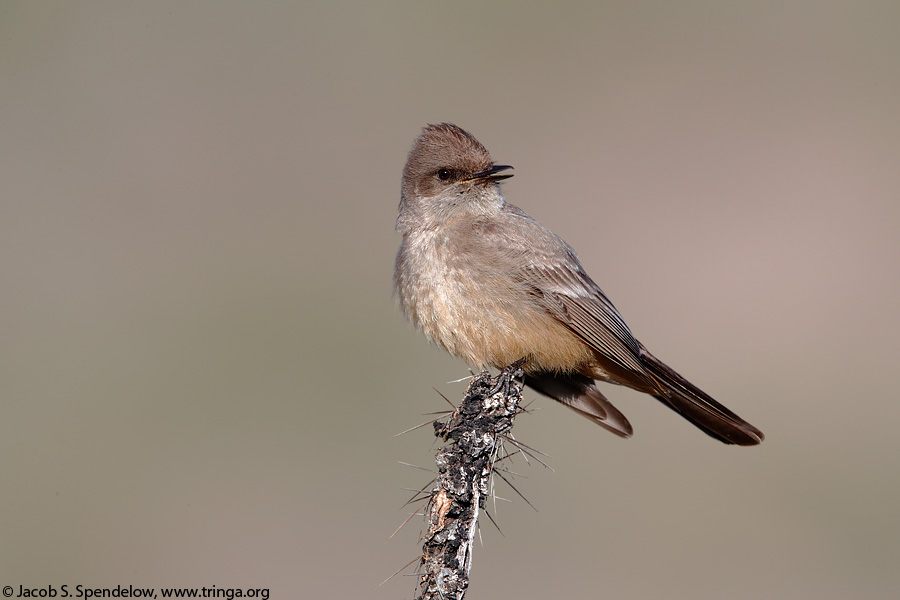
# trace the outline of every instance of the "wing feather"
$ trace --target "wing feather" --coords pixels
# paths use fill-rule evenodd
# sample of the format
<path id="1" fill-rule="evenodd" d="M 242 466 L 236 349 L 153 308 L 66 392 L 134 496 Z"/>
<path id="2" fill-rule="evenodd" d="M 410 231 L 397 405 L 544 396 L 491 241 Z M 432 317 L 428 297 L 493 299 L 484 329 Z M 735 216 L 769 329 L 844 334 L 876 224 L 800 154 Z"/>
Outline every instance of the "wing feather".
<path id="1" fill-rule="evenodd" d="M 528 265 L 525 269 L 525 280 L 533 287 L 535 295 L 542 299 L 548 311 L 567 326 L 593 348 L 622 368 L 646 377 L 646 372 L 640 361 L 640 345 L 612 303 L 601 290 L 580 267 L 579 263 L 574 259 L 564 266 Z M 578 271 L 571 269 L 571 265 L 578 265 Z"/>

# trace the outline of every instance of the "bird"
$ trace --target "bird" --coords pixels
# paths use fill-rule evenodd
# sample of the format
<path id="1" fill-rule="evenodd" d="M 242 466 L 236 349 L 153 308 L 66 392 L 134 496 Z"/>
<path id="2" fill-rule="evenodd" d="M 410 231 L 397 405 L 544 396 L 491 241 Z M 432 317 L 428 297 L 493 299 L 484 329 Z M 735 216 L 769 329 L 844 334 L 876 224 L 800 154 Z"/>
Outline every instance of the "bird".
<path id="1" fill-rule="evenodd" d="M 747 446 L 761 444 L 764 434 L 655 357 L 633 334 L 612 302 L 588 274 L 574 250 L 563 239 L 521 209 L 506 201 L 499 184 L 513 175 L 511 165 L 495 164 L 486 148 L 471 133 L 449 122 L 425 126 L 410 150 L 402 175 L 401 192 L 396 229 L 403 237 L 395 260 L 394 287 L 402 312 L 431 341 L 476 368 L 504 368 L 520 360 L 525 384 L 624 439 L 633 436 L 633 426 L 596 386 L 598 382 L 617 384 L 648 394 L 715 439 L 728 444 Z"/>

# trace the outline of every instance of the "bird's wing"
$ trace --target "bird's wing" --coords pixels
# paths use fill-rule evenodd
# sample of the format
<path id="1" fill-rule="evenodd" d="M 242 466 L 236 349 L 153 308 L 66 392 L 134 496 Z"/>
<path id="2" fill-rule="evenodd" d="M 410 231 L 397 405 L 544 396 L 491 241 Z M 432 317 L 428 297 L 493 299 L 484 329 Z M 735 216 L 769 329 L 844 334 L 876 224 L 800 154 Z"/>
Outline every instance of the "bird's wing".
<path id="1" fill-rule="evenodd" d="M 553 316 L 568 327 L 595 351 L 611 380 L 647 392 L 656 387 L 640 360 L 641 347 L 616 309 L 600 288 L 586 273 L 573 249 L 562 239 L 514 205 L 506 204 L 497 219 L 485 220 L 476 237 L 477 243 L 489 249 L 497 259 L 497 267 L 512 270 L 512 276 Z M 508 222 L 497 225 L 500 219 Z"/>
<path id="2" fill-rule="evenodd" d="M 726 443 L 745 445 L 759 444 L 764 436 L 760 431 L 717 402 L 649 353 L 634 337 L 613 304 L 584 270 L 573 250 L 560 238 L 516 208 L 509 205 L 504 211 L 506 218 L 518 220 L 519 230 L 528 231 L 529 243 L 522 242 L 522 237 L 505 237 L 506 248 L 516 259 L 510 262 L 519 280 L 550 314 L 567 326 L 594 350 L 600 367 L 608 374 L 607 380 L 625 385 L 652 395 L 710 435 Z M 533 387 L 570 405 L 570 398 L 582 398 L 570 389 L 577 381 L 568 381 L 569 387 L 560 392 L 559 384 L 551 388 L 544 380 L 533 378 Z M 598 421 L 608 420 L 608 410 L 603 402 L 583 403 L 571 407 Z M 619 429 L 620 434 L 630 433 L 624 426 Z"/>
<path id="3" fill-rule="evenodd" d="M 525 266 L 523 270 L 527 280 L 550 313 L 565 324 L 595 350 L 623 369 L 645 376 L 646 372 L 640 361 L 640 345 L 614 306 L 602 291 L 581 268 L 573 254 L 565 265 L 541 263 Z"/>

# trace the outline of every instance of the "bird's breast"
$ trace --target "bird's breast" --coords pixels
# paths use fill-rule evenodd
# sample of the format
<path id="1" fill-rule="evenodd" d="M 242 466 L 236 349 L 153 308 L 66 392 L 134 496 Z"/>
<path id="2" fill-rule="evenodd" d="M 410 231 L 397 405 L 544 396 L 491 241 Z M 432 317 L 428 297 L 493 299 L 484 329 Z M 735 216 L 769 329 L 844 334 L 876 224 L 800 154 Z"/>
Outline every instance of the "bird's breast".
<path id="1" fill-rule="evenodd" d="M 473 366 L 502 368 L 522 358 L 529 359 L 525 370 L 567 371 L 590 360 L 591 353 L 587 346 L 565 326 L 544 309 L 528 285 L 517 277 L 514 268 L 503 254 L 461 247 L 459 241 L 434 232 L 405 238 L 398 257 L 396 285 L 402 308 L 411 320 L 429 339 Z"/>

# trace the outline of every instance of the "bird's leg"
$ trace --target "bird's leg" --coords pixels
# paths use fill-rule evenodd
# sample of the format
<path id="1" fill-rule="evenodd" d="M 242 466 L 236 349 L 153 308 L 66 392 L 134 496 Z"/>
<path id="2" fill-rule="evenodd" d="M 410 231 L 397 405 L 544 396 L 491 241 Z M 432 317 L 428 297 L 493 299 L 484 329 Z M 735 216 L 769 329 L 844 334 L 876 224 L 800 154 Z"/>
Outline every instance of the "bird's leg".
<path id="1" fill-rule="evenodd" d="M 503 391 L 503 395 L 508 395 L 510 382 L 514 379 L 524 377 L 524 373 L 520 367 L 528 361 L 528 357 L 523 357 L 503 369 L 498 377 L 496 385 L 488 392 L 487 396 L 492 396 L 498 392 Z"/>

